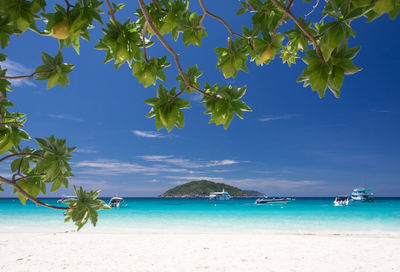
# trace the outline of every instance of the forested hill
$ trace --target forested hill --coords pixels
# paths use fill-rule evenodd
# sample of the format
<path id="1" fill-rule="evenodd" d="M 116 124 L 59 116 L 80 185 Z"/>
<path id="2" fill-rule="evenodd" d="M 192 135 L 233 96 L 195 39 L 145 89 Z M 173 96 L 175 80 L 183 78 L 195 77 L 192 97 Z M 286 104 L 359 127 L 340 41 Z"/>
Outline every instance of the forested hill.
<path id="1" fill-rule="evenodd" d="M 222 183 L 218 183 L 210 181 L 205 180 L 201 180 L 197 181 L 193 181 L 175 187 L 167 191 L 158 197 L 186 198 L 201 198 L 208 197 L 211 192 L 215 192 L 224 190 L 229 193 L 233 197 L 254 197 L 263 195 L 262 193 L 255 191 L 242 190 L 236 187 L 232 186 Z"/>

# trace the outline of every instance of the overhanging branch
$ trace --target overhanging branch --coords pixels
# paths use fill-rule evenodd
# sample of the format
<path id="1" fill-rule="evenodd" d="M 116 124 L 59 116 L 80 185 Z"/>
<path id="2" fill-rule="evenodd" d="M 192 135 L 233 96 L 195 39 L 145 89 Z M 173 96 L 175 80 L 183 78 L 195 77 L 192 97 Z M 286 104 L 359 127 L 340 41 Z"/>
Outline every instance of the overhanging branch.
<path id="1" fill-rule="evenodd" d="M 0 182 L 7 184 L 11 186 L 16 189 L 16 191 L 20 193 L 22 195 L 36 204 L 39 205 L 50 208 L 60 210 L 69 210 L 72 208 L 68 207 L 64 207 L 56 206 L 45 203 L 34 197 L 29 194 L 22 189 L 16 182 L 12 181 L 9 180 L 1 176 L 0 177 Z"/>
<path id="2" fill-rule="evenodd" d="M 190 84 L 190 82 L 183 70 L 180 63 L 179 59 L 179 55 L 175 52 L 165 40 L 153 23 L 149 13 L 143 0 L 138 0 L 139 4 L 144 16 L 146 21 L 151 29 L 158 39 L 173 57 L 180 75 L 183 79 L 185 83 L 185 89 L 189 87 L 194 89 L 207 96 L 216 98 L 216 96 L 212 95 L 206 93 L 200 89 Z"/>
<path id="3" fill-rule="evenodd" d="M 313 44 L 317 54 L 322 60 L 324 60 L 316 39 L 306 28 L 307 27 L 303 26 L 296 16 L 286 7 L 281 4 L 278 0 L 271 0 L 272 3 L 277 7 L 282 10 L 285 14 L 291 18 L 304 34 L 308 39 L 312 41 Z"/>

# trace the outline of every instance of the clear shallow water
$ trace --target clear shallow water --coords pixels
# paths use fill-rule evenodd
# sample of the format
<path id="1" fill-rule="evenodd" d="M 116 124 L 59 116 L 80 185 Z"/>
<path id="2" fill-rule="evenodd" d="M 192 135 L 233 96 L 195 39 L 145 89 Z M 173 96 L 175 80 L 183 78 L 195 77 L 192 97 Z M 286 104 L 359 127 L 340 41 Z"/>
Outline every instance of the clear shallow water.
<path id="1" fill-rule="evenodd" d="M 127 207 L 105 211 L 100 211 L 98 228 L 126 228 L 149 229 L 178 230 L 215 230 L 219 231 L 230 230 L 309 232 L 313 231 L 342 232 L 400 232 L 400 198 L 378 198 L 374 203 L 356 203 L 346 207 L 333 207 L 333 198 L 301 198 L 287 204 L 270 204 L 258 205 L 254 204 L 255 199 L 235 199 L 227 201 L 211 201 L 204 199 L 168 199 L 146 198 L 125 198 L 125 203 Z M 18 199 L 4 199 L 0 200 L 0 227 L 5 228 L 60 227 L 65 228 L 72 227 L 72 223 L 63 223 L 63 212 L 42 207 L 38 207 L 30 202 L 25 206 L 21 205 Z M 58 199 L 44 199 L 48 203 L 55 204 Z M 110 199 L 104 199 L 107 203 Z"/>

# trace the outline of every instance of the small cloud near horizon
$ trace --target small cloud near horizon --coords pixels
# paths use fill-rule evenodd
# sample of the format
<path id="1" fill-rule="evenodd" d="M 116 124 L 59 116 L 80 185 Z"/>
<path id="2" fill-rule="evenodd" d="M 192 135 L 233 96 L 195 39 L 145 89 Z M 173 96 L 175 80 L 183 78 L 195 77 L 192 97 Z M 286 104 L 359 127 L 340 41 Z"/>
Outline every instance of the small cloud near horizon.
<path id="1" fill-rule="evenodd" d="M 197 168 L 208 167 L 225 166 L 240 163 L 239 161 L 231 160 L 232 159 L 217 160 L 205 161 L 193 159 L 179 158 L 175 157 L 171 155 L 144 155 L 142 156 L 137 156 L 140 158 L 146 161 L 155 162 L 159 162 L 166 163 L 186 168 Z"/>
<path id="2" fill-rule="evenodd" d="M 61 119 L 75 121 L 84 121 L 80 118 L 69 114 L 50 114 L 48 115 L 50 118 Z"/>
<path id="3" fill-rule="evenodd" d="M 259 119 L 258 120 L 262 122 L 265 122 L 279 120 L 285 120 L 292 119 L 301 115 L 297 114 L 285 114 L 283 115 L 271 115 L 265 116 Z"/>
<path id="4" fill-rule="evenodd" d="M 392 113 L 392 111 L 390 110 L 385 110 L 371 109 L 370 111 L 378 113 Z"/>
<path id="5" fill-rule="evenodd" d="M 147 131 L 133 130 L 132 133 L 140 137 L 149 138 L 164 138 L 167 136 L 163 134 L 156 131 Z"/>

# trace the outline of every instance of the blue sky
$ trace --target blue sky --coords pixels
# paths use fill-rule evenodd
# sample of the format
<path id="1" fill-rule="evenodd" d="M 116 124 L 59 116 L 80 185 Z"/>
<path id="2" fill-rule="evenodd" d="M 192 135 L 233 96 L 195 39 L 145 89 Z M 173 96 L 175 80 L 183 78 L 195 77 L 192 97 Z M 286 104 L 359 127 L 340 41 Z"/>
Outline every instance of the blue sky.
<path id="1" fill-rule="evenodd" d="M 64 61 L 76 65 L 70 77 L 71 83 L 64 89 L 58 86 L 46 91 L 44 83 L 32 80 L 14 81 L 14 92 L 9 95 L 19 111 L 29 114 L 25 128 L 32 137 L 54 136 L 68 139 L 69 146 L 78 146 L 71 163 L 75 177 L 70 180 L 72 184 L 81 185 L 88 189 L 101 189 L 103 196 L 119 195 L 126 196 L 155 196 L 176 185 L 189 181 L 203 179 L 226 183 L 245 189 L 253 189 L 269 194 L 304 196 L 330 196 L 350 192 L 356 185 L 371 188 L 377 196 L 400 196 L 400 90 L 398 84 L 400 57 L 397 47 L 400 41 L 399 18 L 393 21 L 384 16 L 367 25 L 363 19 L 352 23 L 358 37 L 349 41 L 352 46 L 361 45 L 362 49 L 353 62 L 364 69 L 355 75 L 345 77 L 341 98 L 337 99 L 329 92 L 322 100 L 309 88 L 304 88 L 295 81 L 305 66 L 301 61 L 289 68 L 277 58 L 268 66 L 258 67 L 253 63 L 248 62 L 249 73 L 239 72 L 235 79 L 225 79 L 215 66 L 217 58 L 213 48 L 226 45 L 227 31 L 219 22 L 207 17 L 204 24 L 208 33 L 201 48 L 192 45 L 186 48 L 181 42 L 175 43 L 167 39 L 180 56 L 183 67 L 198 65 L 203 74 L 200 81 L 240 86 L 247 85 L 248 90 L 244 99 L 254 112 L 245 113 L 245 120 L 234 119 L 228 130 L 208 124 L 209 116 L 203 114 L 205 109 L 199 101 L 201 96 L 184 96 L 191 101 L 192 109 L 185 111 L 186 125 L 182 130 L 175 129 L 169 134 L 164 130 L 156 131 L 154 119 L 144 118 L 150 107 L 142 101 L 155 95 L 156 87 L 143 89 L 126 64 L 114 71 L 113 63 L 103 64 L 105 52 L 92 49 L 101 35 L 98 24 L 91 32 L 92 42 L 81 41 L 80 56 L 71 49 L 63 49 Z M 41 62 L 41 50 L 55 56 L 58 49 L 58 42 L 50 37 L 41 37 L 31 31 L 20 37 L 13 37 L 5 53 L 10 57 L 6 63 L 10 74 L 30 74 Z M 207 8 L 225 19 L 234 30 L 240 32 L 240 24 L 248 24 L 250 17 L 234 15 L 241 5 L 235 1 L 206 1 Z M 173 65 L 173 61 L 165 49 L 158 44 L 147 50 L 151 56 L 166 56 Z M 168 87 L 176 86 L 177 69 L 172 65 L 166 69 Z M 137 6 L 134 0 L 132 4 L 118 14 L 116 18 L 127 18 Z M 311 3 L 305 6 L 296 3 L 293 13 L 298 14 L 313 7 Z M 8 175 L 8 166 L 4 163 L 0 168 L 1 175 Z M 73 191 L 69 188 L 50 195 L 55 196 Z M 192 0 L 191 7 L 200 12 L 197 2 Z M 12 196 L 9 188 L 2 196 Z"/>

